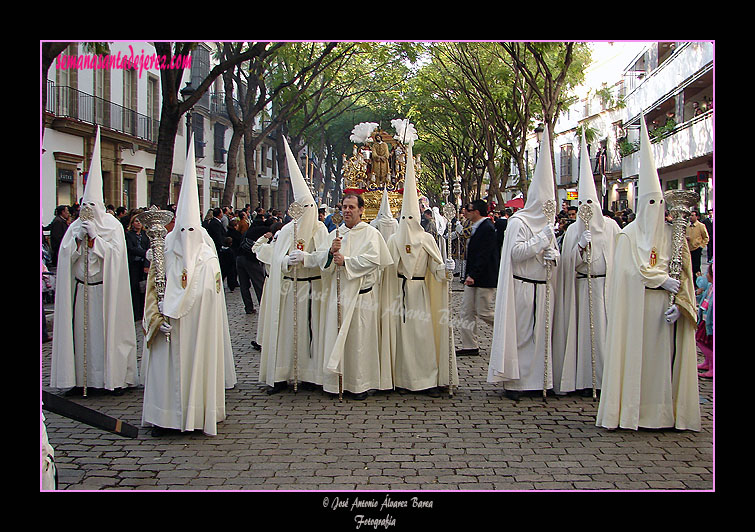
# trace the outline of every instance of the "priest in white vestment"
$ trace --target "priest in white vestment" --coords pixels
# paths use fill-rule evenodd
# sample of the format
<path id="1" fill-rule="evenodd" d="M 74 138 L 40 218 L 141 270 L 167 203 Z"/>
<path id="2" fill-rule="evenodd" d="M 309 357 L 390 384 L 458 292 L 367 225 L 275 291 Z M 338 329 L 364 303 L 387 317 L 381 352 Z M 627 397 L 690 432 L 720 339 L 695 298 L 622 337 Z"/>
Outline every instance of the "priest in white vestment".
<path id="1" fill-rule="evenodd" d="M 501 253 L 495 308 L 495 318 L 487 381 L 491 383 L 503 383 L 505 394 L 516 401 L 522 391 L 547 390 L 552 388 L 552 361 L 551 338 L 553 330 L 549 325 L 550 336 L 546 337 L 546 316 L 553 319 L 553 296 L 555 292 L 555 277 L 559 256 L 553 229 L 555 219 L 547 217 L 543 210 L 544 202 L 555 198 L 547 127 L 541 145 L 541 151 L 528 192 L 525 206 L 509 218 Z M 546 282 L 550 285 L 550 309 L 546 312 Z M 551 276 L 547 277 L 547 261 L 551 266 Z"/>
<path id="2" fill-rule="evenodd" d="M 554 299 L 553 352 L 554 392 L 561 394 L 582 390 L 585 395 L 592 395 L 594 371 L 596 393 L 600 389 L 606 349 L 607 304 L 606 287 L 610 279 L 615 239 L 620 228 L 613 219 L 603 216 L 592 173 L 584 132 L 581 141 L 578 193 L 579 209 L 590 207 L 592 214 L 587 227 L 579 214 L 576 221 L 567 228 L 562 243 L 561 256 Z M 592 297 L 592 321 L 589 315 Z M 591 261 L 588 265 L 588 255 Z"/>
<path id="3" fill-rule="evenodd" d="M 393 263 L 384 270 L 383 289 L 388 308 L 383 308 L 382 349 L 390 349 L 393 371 L 393 383 L 395 387 L 411 391 L 425 391 L 433 397 L 440 397 L 440 387 L 458 386 L 458 376 L 453 338 L 449 338 L 448 291 L 448 282 L 455 265 L 453 260 L 444 261 L 434 237 L 423 229 L 420 223 L 420 214 L 411 144 L 408 152 L 401 213 L 397 231 L 388 239 L 387 244 Z"/>
<path id="4" fill-rule="evenodd" d="M 114 216 L 106 212 L 103 196 L 103 183 L 100 160 L 100 131 L 98 127 L 82 203 L 82 215 L 70 225 L 61 243 L 57 268 L 50 387 L 69 390 L 69 393 L 84 393 L 78 388 L 97 388 L 119 393 L 125 388 L 139 384 L 136 351 L 136 336 L 133 318 L 125 237 L 123 226 Z M 88 312 L 85 325 L 84 306 L 85 291 L 87 300 Z M 88 279 L 84 257 L 88 257 Z M 87 221 L 85 211 L 91 212 L 91 219 Z M 86 356 L 83 350 L 86 336 Z"/>
<path id="5" fill-rule="evenodd" d="M 330 236 L 325 225 L 318 218 L 318 207 L 306 182 L 303 177 L 285 137 L 284 143 L 295 201 L 303 207 L 303 214 L 297 222 L 290 221 L 277 232 L 272 243 L 265 234 L 255 243 L 254 250 L 259 260 L 269 266 L 269 275 L 265 283 L 259 319 L 263 321 L 259 329 L 261 350 L 259 382 L 265 383 L 269 394 L 275 393 L 287 387 L 290 380 L 305 383 L 305 387 L 322 386 L 323 374 L 323 354 L 320 334 L 323 299 L 322 292 L 322 278 L 317 257 L 313 255 L 316 250 L 329 247 Z M 294 327 L 294 298 L 296 292 L 296 327 Z"/>
<path id="6" fill-rule="evenodd" d="M 696 319 L 694 285 L 689 249 L 684 238 L 682 250 L 683 269 L 680 281 L 669 276 L 669 266 L 672 256 L 672 226 L 665 222 L 665 204 L 644 118 L 641 121 L 638 205 L 636 219 L 620 231 L 616 240 L 611 281 L 607 289 L 608 308 L 607 351 L 596 425 L 611 429 L 668 428 L 697 431 L 701 429 L 695 339 Z M 675 304 L 670 305 L 670 293 L 675 293 Z"/>
<path id="7" fill-rule="evenodd" d="M 226 418 L 225 389 L 234 387 L 236 379 L 221 272 L 214 242 L 201 224 L 193 140 L 191 138 L 173 229 L 166 235 L 164 257 L 166 280 L 164 300 L 159 304 L 154 283 L 154 267 L 149 271 L 143 323 L 145 331 L 142 370 L 144 389 L 142 426 L 153 426 L 152 435 L 161 436 L 165 429 L 184 431 L 202 430 L 206 435 L 217 435 L 217 425 Z"/>
<path id="8" fill-rule="evenodd" d="M 381 270 L 392 263 L 391 255 L 379 231 L 361 219 L 364 209 L 364 202 L 361 196 L 346 193 L 342 202 L 344 223 L 329 234 L 332 239 L 330 245 L 318 250 L 317 255 L 322 271 L 327 310 L 323 320 L 323 339 L 324 361 L 323 390 L 328 393 L 350 392 L 356 400 L 364 399 L 370 390 L 388 390 L 393 388 L 391 369 L 390 351 L 380 347 L 380 318 L 382 305 L 380 286 Z M 340 279 L 340 313 L 338 308 Z M 342 376 L 342 390 L 338 377 Z"/>

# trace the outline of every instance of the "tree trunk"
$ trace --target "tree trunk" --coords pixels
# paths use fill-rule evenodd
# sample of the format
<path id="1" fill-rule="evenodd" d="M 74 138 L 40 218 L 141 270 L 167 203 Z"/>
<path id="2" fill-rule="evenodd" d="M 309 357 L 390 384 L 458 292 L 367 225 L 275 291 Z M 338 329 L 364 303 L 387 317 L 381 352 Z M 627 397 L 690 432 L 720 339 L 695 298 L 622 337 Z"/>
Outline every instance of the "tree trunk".
<path id="1" fill-rule="evenodd" d="M 175 141 L 181 116 L 178 112 L 178 106 L 171 106 L 163 99 L 157 146 L 157 152 L 155 160 L 155 170 L 152 188 L 152 203 L 162 208 L 167 208 L 170 196 L 170 186 L 173 163 Z M 188 131 L 185 138 L 189 138 Z"/>
<path id="2" fill-rule="evenodd" d="M 227 172 L 225 185 L 222 198 L 222 205 L 232 205 L 235 188 L 238 172 L 238 153 L 241 143 L 243 135 L 243 131 L 238 127 L 234 125 L 233 132 L 230 142 L 227 154 Z"/>
<path id="3" fill-rule="evenodd" d="M 255 138 L 254 131 L 249 127 L 244 133 L 243 139 L 244 145 L 244 151 L 250 200 L 249 202 L 254 209 L 260 204 L 260 200 L 257 189 L 258 187 L 256 165 L 255 161 L 256 155 L 256 148 L 258 144 Z"/>

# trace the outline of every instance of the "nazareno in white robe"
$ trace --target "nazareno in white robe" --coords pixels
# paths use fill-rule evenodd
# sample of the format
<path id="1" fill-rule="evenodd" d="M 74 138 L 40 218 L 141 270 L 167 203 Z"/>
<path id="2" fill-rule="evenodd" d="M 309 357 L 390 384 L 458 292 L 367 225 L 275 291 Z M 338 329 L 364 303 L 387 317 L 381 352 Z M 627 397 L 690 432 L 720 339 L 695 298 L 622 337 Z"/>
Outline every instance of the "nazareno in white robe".
<path id="1" fill-rule="evenodd" d="M 429 233 L 418 233 L 419 242 L 411 247 L 412 254 L 416 255 L 412 272 L 407 271 L 399 248 L 405 246 L 398 233 L 389 238 L 387 245 L 394 263 L 384 269 L 383 288 L 388 307 L 383 309 L 382 344 L 383 349 L 390 349 L 393 369 L 394 387 L 415 391 L 449 385 L 449 361 L 453 385 L 458 386 L 458 375 L 453 338 L 449 339 L 448 284 L 445 265 L 434 239 Z"/>
<path id="2" fill-rule="evenodd" d="M 329 393 L 339 393 L 338 375 L 343 374 L 343 390 L 354 393 L 360 393 L 370 390 L 387 390 L 393 388 L 389 350 L 380 346 L 380 316 L 382 306 L 380 284 L 380 271 L 392 263 L 391 256 L 379 231 L 365 222 L 360 222 L 350 229 L 343 224 L 337 230 L 329 233 L 329 243 L 317 252 L 317 260 L 321 267 L 327 308 L 323 321 L 323 339 L 324 361 L 323 390 Z M 338 326 L 338 299 L 336 266 L 328 256 L 328 250 L 337 233 L 342 238 L 341 253 L 345 258 L 345 264 L 340 267 L 341 311 L 342 320 L 340 330 Z"/>
<path id="3" fill-rule="evenodd" d="M 295 378 L 294 363 L 294 311 L 294 269 L 288 265 L 288 256 L 293 246 L 293 222 L 288 222 L 276 235 L 274 241 L 268 244 L 266 238 L 262 237 L 255 243 L 255 252 L 259 260 L 269 266 L 269 275 L 265 282 L 259 318 L 261 323 L 257 341 L 262 346 L 258 381 L 272 387 L 276 382 L 286 382 Z M 321 325 L 323 301 L 323 282 L 319 264 L 313 254 L 318 249 L 329 247 L 331 238 L 323 222 L 316 221 L 311 237 L 306 239 L 303 248 L 305 262 L 297 267 L 297 357 L 298 381 L 321 385 L 323 377 L 323 355 L 321 333 Z"/>
<path id="4" fill-rule="evenodd" d="M 543 253 L 547 247 L 555 248 L 555 243 L 549 243 L 539 234 L 533 234 L 529 226 L 515 214 L 509 219 L 502 249 L 496 296 L 496 312 L 487 381 L 493 383 L 503 382 L 505 389 L 518 391 L 552 389 L 552 356 L 548 357 L 548 378 L 545 382 L 545 345 L 552 340 L 545 337 L 546 291 L 545 285 L 546 269 Z M 553 318 L 553 299 L 555 292 L 555 277 L 559 261 L 553 261 L 550 282 L 551 289 L 550 318 Z M 552 337 L 553 329 L 551 325 L 550 332 Z"/>
<path id="5" fill-rule="evenodd" d="M 207 435 L 217 435 L 217 424 L 226 418 L 225 389 L 233 387 L 236 383 L 226 306 L 219 263 L 214 248 L 205 241 L 200 250 L 187 290 L 194 292 L 193 302 L 180 317 L 168 317 L 171 328 L 170 343 L 159 329 L 162 320 L 158 312 L 152 270 L 149 275 L 143 323 L 146 331 L 142 359 L 142 371 L 144 387 L 142 426 L 156 426 L 184 431 L 202 430 Z M 166 264 L 170 259 L 166 253 Z"/>
<path id="6" fill-rule="evenodd" d="M 588 281 L 587 251 L 579 251 L 578 242 L 584 229 L 583 224 L 573 223 L 567 229 L 563 239 L 554 300 L 553 343 L 554 392 L 563 393 L 592 388 L 592 344 L 590 324 L 590 283 L 592 287 L 593 318 L 595 342 L 596 389 L 600 389 L 606 349 L 607 310 L 606 287 L 610 280 L 615 238 L 620 229 L 614 220 L 605 217 L 601 235 L 594 234 L 592 261 L 590 269 L 592 279 Z"/>
<path id="7" fill-rule="evenodd" d="M 608 302 L 607 354 L 602 381 L 602 388 L 596 424 L 606 428 L 673 428 L 700 431 L 700 418 L 695 331 L 696 322 L 693 277 L 686 239 L 684 245 L 682 284 L 676 296 L 676 304 L 682 313 L 674 325 L 664 321 L 664 313 L 669 305 L 669 293 L 659 287 L 668 274 L 662 272 L 645 271 L 638 264 L 636 240 L 638 225 L 633 221 L 618 234 L 616 242 L 611 283 L 608 288 Z M 658 244 L 659 255 L 671 256 L 671 226 L 664 227 L 667 242 Z M 666 247 L 665 253 L 661 249 L 661 245 Z"/>
<path id="8" fill-rule="evenodd" d="M 136 354 L 136 338 L 130 292 L 125 238 L 122 224 L 111 215 L 104 213 L 101 217 L 101 227 L 88 252 L 89 266 L 86 379 L 87 387 L 112 390 L 138 385 L 138 376 Z M 84 285 L 76 280 L 84 281 L 84 240 L 78 247 L 76 238 L 82 221 L 77 218 L 67 230 L 60 247 L 56 283 L 50 387 L 62 389 L 84 386 L 83 332 L 84 328 Z"/>

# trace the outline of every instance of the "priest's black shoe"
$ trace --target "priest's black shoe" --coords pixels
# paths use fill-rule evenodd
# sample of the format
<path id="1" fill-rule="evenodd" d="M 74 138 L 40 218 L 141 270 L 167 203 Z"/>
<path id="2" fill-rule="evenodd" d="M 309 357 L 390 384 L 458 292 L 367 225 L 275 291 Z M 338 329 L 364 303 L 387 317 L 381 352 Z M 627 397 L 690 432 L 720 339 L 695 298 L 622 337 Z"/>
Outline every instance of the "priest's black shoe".
<path id="1" fill-rule="evenodd" d="M 475 348 L 470 348 L 466 349 L 460 349 L 456 350 L 456 355 L 459 356 L 467 356 L 478 355 L 479 353 L 479 349 Z"/>
<path id="2" fill-rule="evenodd" d="M 504 393 L 505 397 L 513 401 L 517 402 L 520 400 L 521 396 L 521 392 L 516 390 L 504 390 Z"/>
<path id="3" fill-rule="evenodd" d="M 75 396 L 83 396 L 83 387 L 74 387 L 64 393 L 64 396 L 68 397 Z"/>
<path id="4" fill-rule="evenodd" d="M 266 390 L 267 395 L 272 395 L 277 393 L 285 389 L 287 389 L 288 385 L 288 383 L 284 381 L 285 382 L 279 382 L 274 384 L 276 385 L 272 386 L 268 386 Z"/>
<path id="5" fill-rule="evenodd" d="M 432 398 L 440 398 L 442 395 L 440 388 L 436 387 L 435 388 L 431 388 L 427 390 L 427 395 Z"/>
<path id="6" fill-rule="evenodd" d="M 368 393 L 366 391 L 361 393 L 351 394 L 351 395 L 354 400 L 358 400 L 360 401 L 365 399 L 368 397 Z"/>
<path id="7" fill-rule="evenodd" d="M 253 348 L 254 349 L 258 351 L 262 350 L 261 349 L 261 347 L 256 341 L 252 341 L 251 344 Z"/>

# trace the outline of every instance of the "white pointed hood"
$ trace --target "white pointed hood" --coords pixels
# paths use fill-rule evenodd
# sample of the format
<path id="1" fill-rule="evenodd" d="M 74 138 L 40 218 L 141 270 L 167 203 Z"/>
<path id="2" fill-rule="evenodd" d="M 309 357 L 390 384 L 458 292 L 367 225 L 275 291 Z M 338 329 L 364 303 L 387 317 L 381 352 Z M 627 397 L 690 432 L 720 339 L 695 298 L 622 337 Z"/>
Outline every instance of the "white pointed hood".
<path id="1" fill-rule="evenodd" d="M 379 230 L 385 241 L 396 232 L 398 226 L 398 222 L 394 217 L 390 208 L 390 206 L 387 188 L 384 187 L 379 211 L 375 219 L 370 222 L 371 225 Z"/>
<path id="2" fill-rule="evenodd" d="M 294 199 L 304 207 L 304 213 L 297 223 L 297 240 L 303 240 L 307 243 L 313 236 L 318 218 L 318 209 L 314 198 L 297 164 L 296 159 L 285 137 L 283 137 L 283 141 L 285 149 Z"/>
<path id="3" fill-rule="evenodd" d="M 592 217 L 589 222 L 589 228 L 594 237 L 602 235 L 605 229 L 605 221 L 603 217 L 600 199 L 597 192 L 590 164 L 590 159 L 585 136 L 583 130 L 581 138 L 580 161 L 580 172 L 578 186 L 578 204 L 580 209 L 582 205 L 589 205 L 592 210 Z M 578 215 L 576 223 L 580 234 L 586 229 L 584 223 Z"/>
<path id="4" fill-rule="evenodd" d="M 421 215 L 418 197 L 412 145 L 408 145 L 406 168 L 404 182 L 402 206 L 395 238 L 397 239 L 398 249 L 407 272 L 413 271 L 417 253 L 412 253 L 412 247 L 420 246 L 425 232 L 421 225 Z"/>
<path id="5" fill-rule="evenodd" d="M 193 136 L 189 140 L 189 146 L 179 198 L 176 208 L 174 229 L 166 236 L 165 243 L 166 292 L 164 300 L 164 314 L 173 318 L 179 318 L 185 315 L 191 308 L 200 288 L 195 272 L 198 262 L 217 256 L 214 245 L 207 245 L 212 241 L 203 226 L 200 211 Z"/>
<path id="6" fill-rule="evenodd" d="M 665 225 L 665 203 L 655 162 L 644 116 L 640 120 L 640 140 L 637 214 L 633 223 L 637 224 L 637 256 L 641 269 L 646 270 L 668 271 L 668 265 L 670 260 L 667 233 Z"/>
<path id="7" fill-rule="evenodd" d="M 548 224 L 553 224 L 555 220 L 547 220 L 543 210 L 543 203 L 548 200 L 555 200 L 555 195 L 553 181 L 553 172 L 551 162 L 551 153 L 548 129 L 546 126 L 542 140 L 540 152 L 528 191 L 525 206 L 513 215 L 519 218 L 529 227 L 533 234 L 537 234 Z"/>
<path id="8" fill-rule="evenodd" d="M 118 220 L 113 216 L 107 213 L 104 202 L 103 187 L 103 180 L 101 168 L 101 154 L 100 129 L 97 125 L 95 140 L 90 166 L 82 199 L 82 209 L 89 209 L 93 217 L 91 221 L 95 228 L 97 236 L 108 238 L 112 237 L 112 231 L 117 229 L 118 225 L 122 226 Z"/>

